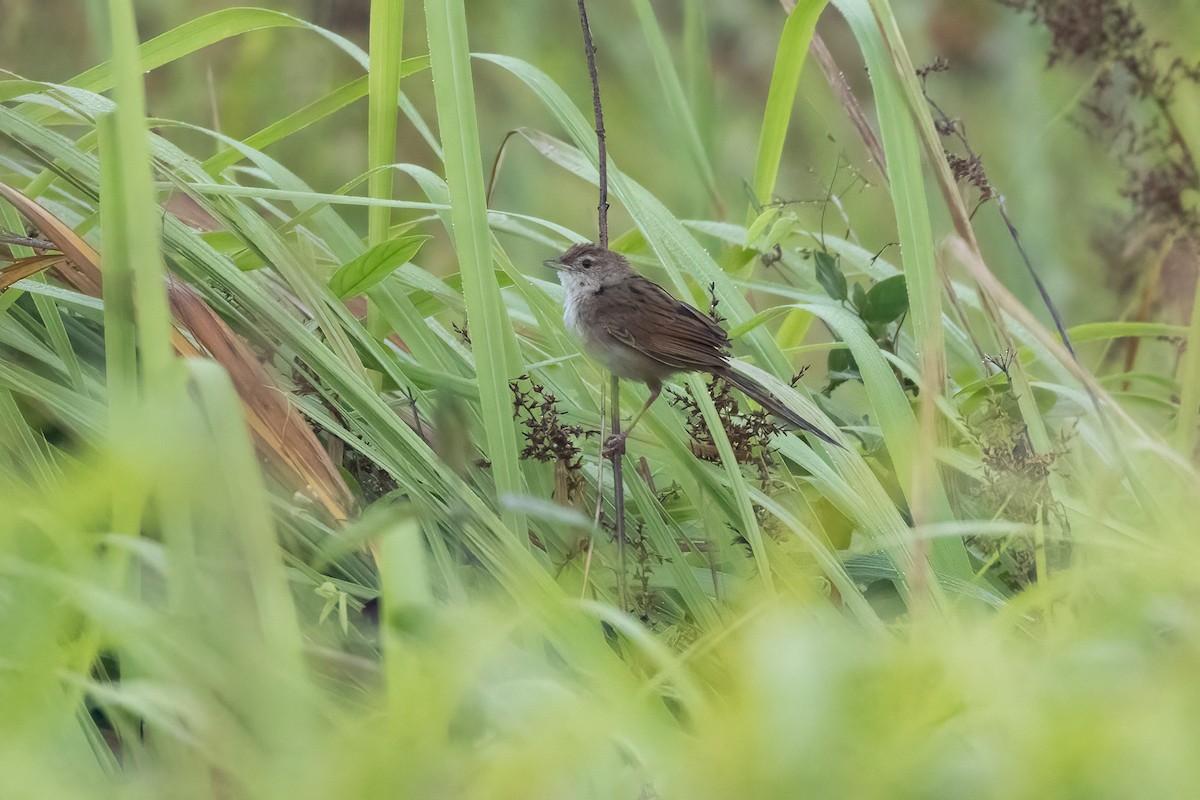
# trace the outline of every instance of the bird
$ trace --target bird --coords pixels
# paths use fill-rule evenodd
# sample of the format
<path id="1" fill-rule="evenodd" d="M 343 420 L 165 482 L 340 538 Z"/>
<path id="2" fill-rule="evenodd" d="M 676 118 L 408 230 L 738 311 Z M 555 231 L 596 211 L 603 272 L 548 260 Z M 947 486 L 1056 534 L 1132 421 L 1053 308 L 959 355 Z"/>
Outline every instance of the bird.
<path id="1" fill-rule="evenodd" d="M 730 341 L 727 333 L 708 315 L 671 295 L 666 289 L 635 271 L 623 255 L 598 244 L 582 243 L 570 247 L 560 257 L 542 262 L 556 271 L 564 292 L 564 324 L 580 341 L 585 351 L 619 378 L 641 382 L 649 388 L 649 397 L 624 431 L 609 438 L 604 447 L 606 456 L 624 453 L 626 437 L 662 392 L 664 380 L 680 372 L 704 372 L 727 381 L 792 428 L 803 430 L 838 448 L 842 445 L 788 407 L 760 383 L 733 370 L 729 357 Z"/>

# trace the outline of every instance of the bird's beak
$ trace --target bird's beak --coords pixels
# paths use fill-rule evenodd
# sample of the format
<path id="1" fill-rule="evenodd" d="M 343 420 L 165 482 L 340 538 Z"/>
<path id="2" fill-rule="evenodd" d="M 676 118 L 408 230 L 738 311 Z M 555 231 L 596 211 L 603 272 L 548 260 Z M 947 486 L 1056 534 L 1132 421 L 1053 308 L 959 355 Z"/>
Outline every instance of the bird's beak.
<path id="1" fill-rule="evenodd" d="M 557 271 L 561 271 L 567 269 L 568 267 L 560 261 L 556 259 L 547 259 L 542 262 L 544 266 L 548 267 Z"/>

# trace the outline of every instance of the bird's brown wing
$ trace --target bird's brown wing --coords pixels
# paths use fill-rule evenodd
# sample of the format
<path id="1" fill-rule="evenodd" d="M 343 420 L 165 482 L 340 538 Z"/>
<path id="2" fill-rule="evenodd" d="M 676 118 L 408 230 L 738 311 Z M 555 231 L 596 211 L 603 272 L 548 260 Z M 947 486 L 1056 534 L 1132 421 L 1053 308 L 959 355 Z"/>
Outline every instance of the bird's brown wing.
<path id="1" fill-rule="evenodd" d="M 681 371 L 706 370 L 722 367 L 727 363 L 726 356 L 729 345 L 728 335 L 712 319 L 694 307 L 678 300 L 657 284 L 641 276 L 637 276 L 616 286 L 606 288 L 604 292 L 613 294 L 609 301 L 621 312 L 613 315 L 607 325 L 608 332 L 613 338 L 670 367 Z"/>

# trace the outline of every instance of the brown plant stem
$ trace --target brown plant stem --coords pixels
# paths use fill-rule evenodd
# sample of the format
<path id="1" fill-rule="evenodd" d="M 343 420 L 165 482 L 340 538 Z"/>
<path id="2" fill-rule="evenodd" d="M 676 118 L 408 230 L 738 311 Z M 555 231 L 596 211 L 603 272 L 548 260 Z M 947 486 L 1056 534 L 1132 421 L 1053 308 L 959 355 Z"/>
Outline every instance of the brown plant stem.
<path id="1" fill-rule="evenodd" d="M 607 214 L 609 207 L 607 199 L 607 166 L 606 143 L 601 100 L 595 56 L 596 49 L 592 38 L 584 0 L 577 0 L 589 73 L 593 91 L 593 107 L 598 149 L 598 245 L 607 248 L 608 244 Z M 620 608 L 624 611 L 628 610 L 625 587 L 626 541 L 623 480 L 622 475 L 622 452 L 613 454 L 615 528 L 618 545 L 618 595 Z M 619 407 L 619 377 L 611 375 L 611 436 L 617 436 L 621 433 Z"/>
<path id="2" fill-rule="evenodd" d="M 595 59 L 596 50 L 591 34 L 584 0 L 578 0 L 578 5 L 590 78 L 593 90 L 593 106 L 598 148 L 598 185 L 599 189 L 598 216 L 598 242 L 603 248 L 608 246 L 607 214 L 609 206 L 607 199 L 607 169 L 606 142 L 598 77 Z"/>
<path id="3" fill-rule="evenodd" d="M 615 526 L 618 549 L 617 587 L 619 604 L 623 612 L 628 610 L 625 585 L 626 554 L 625 510 L 622 472 L 623 448 L 612 455 L 614 483 L 614 504 Z M 620 380 L 614 373 L 611 377 L 611 423 L 612 435 L 620 435 L 620 405 L 619 400 Z"/>

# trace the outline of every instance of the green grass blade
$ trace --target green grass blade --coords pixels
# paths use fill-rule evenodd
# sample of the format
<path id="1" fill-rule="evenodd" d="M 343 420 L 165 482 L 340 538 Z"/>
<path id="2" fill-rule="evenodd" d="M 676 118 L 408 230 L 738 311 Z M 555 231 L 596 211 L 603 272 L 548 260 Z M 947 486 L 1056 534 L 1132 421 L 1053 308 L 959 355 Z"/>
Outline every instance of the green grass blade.
<path id="1" fill-rule="evenodd" d="M 476 357 L 488 452 L 499 493 L 524 494 L 524 484 L 517 458 L 516 431 L 508 382 L 520 372 L 520 357 L 493 270 L 487 222 L 486 197 L 467 40 L 465 12 L 462 0 L 426 0 L 425 6 L 436 102 L 445 158 L 446 181 L 449 186 L 454 239 L 460 265 L 472 339 L 476 344 Z M 509 509 L 504 518 L 514 535 L 524 537 L 525 524 L 520 513 Z"/>
<path id="2" fill-rule="evenodd" d="M 760 132 L 752 187 L 756 201 L 760 206 L 771 202 L 800 76 L 817 21 L 829 0 L 801 0 L 789 14 L 784 25 L 776 55 Z M 750 219 L 757 214 L 752 210 Z"/>
<path id="3" fill-rule="evenodd" d="M 941 286 L 937 273 L 933 228 L 926 194 L 919 138 L 906 99 L 902 79 L 898 77 L 885 41 L 866 0 L 833 0 L 849 23 L 866 59 L 873 84 L 906 278 L 916 350 L 921 354 L 923 369 L 927 369 L 925 391 L 945 393 L 946 357 L 942 323 Z M 962 544 L 949 539 L 939 539 L 933 542 L 931 558 L 935 570 L 966 580 L 973 574 Z M 953 515 L 937 474 L 924 476 L 936 487 L 932 510 L 933 522 L 949 519 Z M 911 446 L 918 440 L 906 438 L 888 446 L 896 454 Z M 917 475 L 910 471 L 904 483 L 911 493 Z"/>
<path id="4" fill-rule="evenodd" d="M 398 102 L 402 63 L 403 21 L 405 3 L 401 0 L 374 0 L 370 6 L 370 50 L 368 140 L 368 168 L 371 172 L 368 184 L 368 196 L 378 199 L 390 199 L 392 192 L 393 172 L 380 168 L 394 161 L 398 115 Z M 390 227 L 391 210 L 385 206 L 372 206 L 368 211 L 368 245 L 373 247 L 383 243 Z"/>
<path id="5" fill-rule="evenodd" d="M 105 172 L 101 210 L 104 228 L 106 322 L 112 325 L 113 336 L 119 336 L 111 353 L 115 358 L 110 364 L 110 393 L 115 415 L 136 425 L 137 403 L 125 406 L 121 401 L 140 394 L 130 389 L 142 381 L 150 395 L 164 391 L 170 378 L 173 358 L 170 347 L 171 325 L 163 282 L 165 271 L 156 227 L 144 222 L 156 217 L 156 205 L 145 124 L 143 72 L 138 53 L 134 15 L 131 0 L 114 0 L 110 4 L 110 27 L 112 36 L 114 93 L 118 109 L 101 123 L 102 168 Z M 137 323 L 131 339 L 128 327 Z M 114 430 L 128 430 L 124 425 L 114 425 Z M 132 374 L 133 363 L 138 365 L 138 375 Z M 136 355 L 131 349 L 136 340 Z"/>
<path id="6" fill-rule="evenodd" d="M 143 69 L 150 71 L 216 43 L 253 31 L 271 28 L 298 28 L 316 33 L 326 39 L 359 63 L 365 71 L 369 68 L 369 61 L 366 53 L 347 39 L 302 19 L 280 12 L 257 8 L 229 8 L 216 11 L 188 22 L 135 47 Z M 117 59 L 106 62 L 84 72 L 69 81 L 68 85 L 101 93 L 113 87 L 118 78 Z"/>

